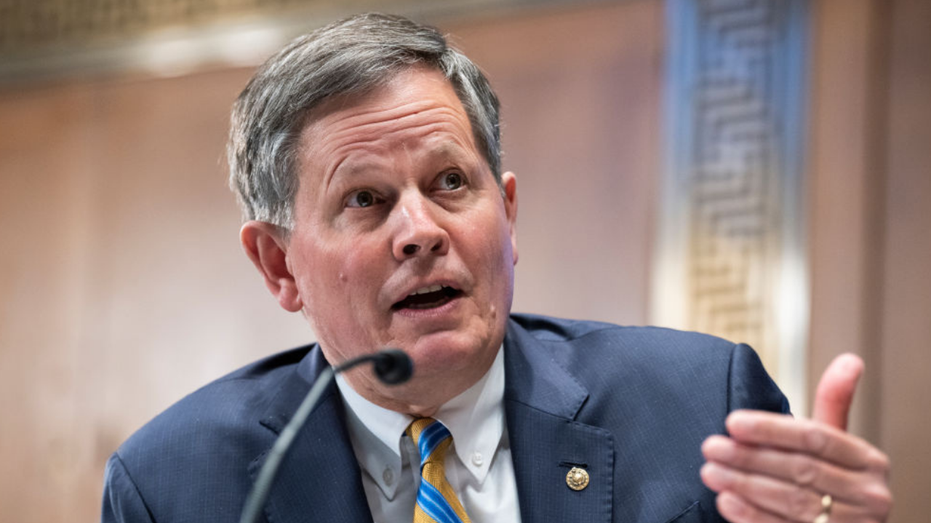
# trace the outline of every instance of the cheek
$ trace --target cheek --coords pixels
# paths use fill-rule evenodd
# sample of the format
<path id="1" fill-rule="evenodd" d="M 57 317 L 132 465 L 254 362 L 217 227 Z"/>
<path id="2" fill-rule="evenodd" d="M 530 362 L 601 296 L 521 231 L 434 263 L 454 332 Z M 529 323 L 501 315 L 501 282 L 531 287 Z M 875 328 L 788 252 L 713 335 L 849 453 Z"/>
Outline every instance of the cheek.
<path id="1" fill-rule="evenodd" d="M 466 255 L 471 254 L 472 267 L 481 269 L 484 273 L 481 277 L 490 283 L 488 289 L 491 293 L 510 295 L 513 280 L 514 260 L 514 255 L 509 227 L 505 219 L 499 220 L 497 214 L 487 220 L 487 227 L 477 227 L 469 233 L 469 246 L 465 249 Z M 482 234 L 481 231 L 494 231 L 490 234 Z"/>
<path id="2" fill-rule="evenodd" d="M 317 318 L 326 318 L 326 323 L 346 328 L 345 332 L 358 332 L 363 319 L 369 316 L 382 284 L 382 273 L 376 251 L 364 242 L 346 242 L 338 247 L 322 250 L 318 254 L 317 263 L 310 265 L 306 280 L 308 310 Z"/>
<path id="3" fill-rule="evenodd" d="M 334 280 L 335 285 L 343 292 L 352 292 L 347 298 L 352 299 L 364 294 L 372 294 L 380 288 L 380 281 L 384 279 L 383 269 L 386 255 L 378 250 L 375 245 L 362 241 L 354 243 L 341 251 L 333 260 L 333 269 L 330 275 Z"/>
<path id="4" fill-rule="evenodd" d="M 343 290 L 349 280 L 341 277 L 345 270 L 344 266 L 345 259 L 332 249 L 316 244 L 303 245 L 299 250 L 292 250 L 292 271 L 298 283 L 298 287 L 304 306 L 305 312 L 314 324 L 326 324 L 322 319 L 328 317 L 327 312 L 335 307 L 339 307 L 339 300 L 346 294 Z"/>
<path id="5" fill-rule="evenodd" d="M 377 341 L 373 339 L 371 328 L 376 322 L 372 312 L 373 301 L 377 296 L 372 292 L 380 288 L 376 281 L 376 267 L 371 256 L 366 256 L 366 250 L 359 245 L 343 250 L 332 250 L 319 256 L 316 263 L 308 266 L 308 273 L 305 277 L 305 313 L 319 341 L 328 348 L 330 361 L 341 361 L 357 355 Z"/>
<path id="6" fill-rule="evenodd" d="M 494 229 L 497 233 L 493 238 L 489 237 L 488 242 L 495 242 L 487 247 L 489 253 L 494 253 L 497 262 L 512 267 L 516 261 L 514 239 L 511 233 L 510 225 L 503 216 L 498 218 L 494 224 Z"/>

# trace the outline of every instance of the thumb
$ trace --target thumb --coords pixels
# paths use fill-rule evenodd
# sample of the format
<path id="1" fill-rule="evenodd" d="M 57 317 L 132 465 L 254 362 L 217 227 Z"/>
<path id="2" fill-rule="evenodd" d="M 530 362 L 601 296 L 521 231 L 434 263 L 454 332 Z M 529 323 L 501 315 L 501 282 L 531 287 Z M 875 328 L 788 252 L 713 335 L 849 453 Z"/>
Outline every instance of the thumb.
<path id="1" fill-rule="evenodd" d="M 816 392 L 813 410 L 813 419 L 846 431 L 848 414 L 856 386 L 864 368 L 864 364 L 861 358 L 853 354 L 845 353 L 835 358 L 825 371 L 821 378 Z"/>

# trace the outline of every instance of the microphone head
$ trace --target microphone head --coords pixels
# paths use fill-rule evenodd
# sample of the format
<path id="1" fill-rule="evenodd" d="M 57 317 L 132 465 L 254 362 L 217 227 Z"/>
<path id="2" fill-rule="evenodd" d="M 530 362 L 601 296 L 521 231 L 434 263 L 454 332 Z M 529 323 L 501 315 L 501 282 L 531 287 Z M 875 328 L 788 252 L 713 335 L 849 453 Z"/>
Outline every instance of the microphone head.
<path id="1" fill-rule="evenodd" d="M 413 364 L 411 359 L 406 353 L 399 349 L 386 349 L 377 354 L 373 365 L 375 373 L 382 382 L 386 384 L 393 385 L 403 383 L 409 380 L 413 373 Z"/>

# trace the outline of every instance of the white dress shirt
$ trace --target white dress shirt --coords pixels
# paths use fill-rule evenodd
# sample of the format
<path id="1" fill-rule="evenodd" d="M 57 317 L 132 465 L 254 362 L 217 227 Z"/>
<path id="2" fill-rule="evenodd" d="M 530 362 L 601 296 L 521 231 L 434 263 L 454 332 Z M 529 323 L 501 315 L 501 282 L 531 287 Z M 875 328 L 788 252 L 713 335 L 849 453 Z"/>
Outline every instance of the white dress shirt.
<path id="1" fill-rule="evenodd" d="M 445 461 L 446 476 L 473 523 L 520 523 L 520 518 L 515 477 L 507 435 L 503 403 L 504 383 L 504 351 L 500 348 L 496 359 L 486 374 L 474 385 L 442 406 L 433 417 L 443 423 L 453 436 L 452 452 L 447 453 Z M 337 383 L 346 407 L 348 429 L 353 450 L 362 470 L 362 483 L 375 523 L 411 523 L 420 481 L 419 454 L 412 440 L 404 432 L 414 418 L 373 404 L 358 394 L 341 376 L 337 376 Z"/>

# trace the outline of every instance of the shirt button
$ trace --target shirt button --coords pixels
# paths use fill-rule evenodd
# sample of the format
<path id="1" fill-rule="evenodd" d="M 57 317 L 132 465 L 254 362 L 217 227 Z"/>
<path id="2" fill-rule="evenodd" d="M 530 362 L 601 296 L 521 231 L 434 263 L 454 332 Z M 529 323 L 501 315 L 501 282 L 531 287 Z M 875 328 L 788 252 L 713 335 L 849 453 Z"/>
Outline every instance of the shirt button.
<path id="1" fill-rule="evenodd" d="M 477 467 L 481 467 L 483 463 L 483 457 L 481 453 L 477 451 L 473 452 L 473 453 L 471 457 L 471 461 L 473 465 Z"/>
<path id="2" fill-rule="evenodd" d="M 392 470 L 393 469 L 387 468 L 383 471 L 383 479 L 385 484 L 390 486 L 393 483 L 394 479 L 394 474 Z"/>

